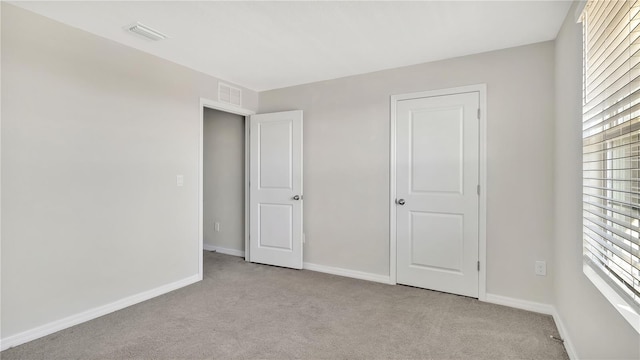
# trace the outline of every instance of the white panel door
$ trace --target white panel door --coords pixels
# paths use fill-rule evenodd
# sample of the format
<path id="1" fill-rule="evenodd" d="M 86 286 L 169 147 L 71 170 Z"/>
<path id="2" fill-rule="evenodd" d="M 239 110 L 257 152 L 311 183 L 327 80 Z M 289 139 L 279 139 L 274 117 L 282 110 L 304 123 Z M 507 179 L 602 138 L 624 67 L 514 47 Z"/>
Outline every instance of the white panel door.
<path id="1" fill-rule="evenodd" d="M 396 160 L 397 198 L 396 202 L 397 258 L 397 283 L 474 297 L 478 297 L 478 282 L 479 198 L 477 192 L 479 177 L 479 92 L 471 92 L 458 94 L 418 98 L 398 101 L 396 109 Z"/>
<path id="2" fill-rule="evenodd" d="M 250 119 L 250 241 L 249 257 L 251 262 L 301 269 L 303 256 L 302 239 L 302 202 L 302 142 L 303 114 L 301 110 L 254 115 Z"/>

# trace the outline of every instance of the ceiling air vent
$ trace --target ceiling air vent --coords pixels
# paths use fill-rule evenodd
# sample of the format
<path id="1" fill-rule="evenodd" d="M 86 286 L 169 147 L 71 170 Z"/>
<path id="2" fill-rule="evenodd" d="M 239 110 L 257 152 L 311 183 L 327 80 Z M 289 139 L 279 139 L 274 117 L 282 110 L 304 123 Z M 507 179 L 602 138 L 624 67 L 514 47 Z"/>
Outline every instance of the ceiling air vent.
<path id="1" fill-rule="evenodd" d="M 218 89 L 219 97 L 219 101 L 225 103 L 241 107 L 242 99 L 242 90 L 223 83 L 219 83 Z"/>
<path id="2" fill-rule="evenodd" d="M 138 35 L 146 38 L 153 41 L 158 41 L 163 40 L 168 38 L 168 36 L 158 31 L 140 23 L 138 22 L 133 24 L 126 27 L 127 30 Z"/>

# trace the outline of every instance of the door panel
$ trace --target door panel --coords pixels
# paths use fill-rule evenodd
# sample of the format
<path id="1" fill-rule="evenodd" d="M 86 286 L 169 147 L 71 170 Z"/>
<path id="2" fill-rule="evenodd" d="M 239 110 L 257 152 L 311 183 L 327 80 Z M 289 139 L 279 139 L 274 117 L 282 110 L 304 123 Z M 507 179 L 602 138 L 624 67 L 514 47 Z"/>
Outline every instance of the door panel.
<path id="1" fill-rule="evenodd" d="M 397 179 L 396 198 L 404 200 L 404 205 L 397 205 L 397 283 L 476 297 L 478 296 L 478 209 L 479 201 L 476 189 L 479 177 L 479 122 L 476 115 L 479 105 L 479 92 L 418 98 L 399 101 L 396 108 Z"/>
<path id="2" fill-rule="evenodd" d="M 269 248 L 289 251 L 293 250 L 292 243 L 293 245 L 292 232 L 293 227 L 292 220 L 292 205 L 272 204 L 260 204 L 258 218 L 260 222 L 259 246 L 262 248 Z"/>
<path id="3" fill-rule="evenodd" d="M 444 270 L 456 272 L 460 273 L 462 269 L 463 257 L 463 217 L 458 214 L 443 214 L 412 211 L 410 220 L 411 242 L 411 255 L 412 257 L 410 266 Z M 428 238 L 432 241 L 422 241 Z"/>
<path id="4" fill-rule="evenodd" d="M 449 192 L 460 193 L 462 189 L 462 167 L 463 131 L 462 110 L 458 107 L 451 108 L 438 108 L 415 111 L 409 119 L 410 123 L 411 149 L 411 165 L 408 169 L 411 173 L 411 192 Z"/>
<path id="5" fill-rule="evenodd" d="M 302 111 L 288 111 L 277 113 L 253 115 L 250 119 L 250 247 L 249 257 L 251 262 L 255 262 L 299 269 L 302 269 L 302 189 Z"/>
<path id="6" fill-rule="evenodd" d="M 292 189 L 292 168 L 293 162 L 291 143 L 292 145 L 292 123 L 289 119 L 264 122 L 257 124 L 257 133 L 259 137 L 260 151 L 260 170 L 259 175 L 261 189 Z"/>

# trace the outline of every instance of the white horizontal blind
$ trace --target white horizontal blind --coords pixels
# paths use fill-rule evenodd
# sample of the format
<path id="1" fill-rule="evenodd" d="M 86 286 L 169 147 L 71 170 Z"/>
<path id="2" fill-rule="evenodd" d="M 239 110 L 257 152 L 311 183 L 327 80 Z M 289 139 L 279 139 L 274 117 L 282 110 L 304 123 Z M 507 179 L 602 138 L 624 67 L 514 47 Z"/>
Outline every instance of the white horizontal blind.
<path id="1" fill-rule="evenodd" d="M 583 16 L 584 38 L 583 173 L 583 253 L 585 261 L 634 307 L 640 309 L 640 167 L 640 26 L 640 1 L 592 1 L 587 4 Z"/>

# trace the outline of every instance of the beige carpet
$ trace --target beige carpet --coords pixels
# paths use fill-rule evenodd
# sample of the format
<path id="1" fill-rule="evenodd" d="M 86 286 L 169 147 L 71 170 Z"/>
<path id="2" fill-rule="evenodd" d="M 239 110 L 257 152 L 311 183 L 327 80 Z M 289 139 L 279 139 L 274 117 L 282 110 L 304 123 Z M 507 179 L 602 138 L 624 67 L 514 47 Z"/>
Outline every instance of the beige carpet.
<path id="1" fill-rule="evenodd" d="M 557 333 L 553 319 L 548 316 L 480 302 L 473 299 L 404 286 L 391 286 L 303 270 L 299 271 L 247 263 L 240 258 L 205 251 L 204 261 L 205 279 L 201 282 L 148 301 L 0 353 L 2 360 L 19 359 L 313 359 L 568 359 L 564 346 L 548 337 Z"/>

